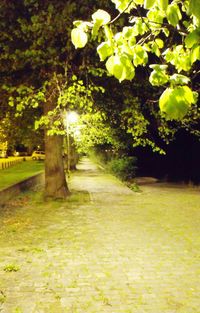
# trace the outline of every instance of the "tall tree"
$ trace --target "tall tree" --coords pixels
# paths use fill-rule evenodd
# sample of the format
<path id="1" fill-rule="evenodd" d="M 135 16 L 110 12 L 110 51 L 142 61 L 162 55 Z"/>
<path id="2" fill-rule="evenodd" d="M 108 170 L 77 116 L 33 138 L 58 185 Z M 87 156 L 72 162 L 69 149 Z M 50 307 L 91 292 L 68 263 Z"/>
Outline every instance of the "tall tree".
<path id="1" fill-rule="evenodd" d="M 58 100 L 60 89 L 58 81 L 68 80 L 78 71 L 79 67 L 82 63 L 82 58 L 80 54 L 75 51 L 70 41 L 70 31 L 73 19 L 77 17 L 77 12 L 81 12 L 83 16 L 87 17 L 92 10 L 96 2 L 83 0 L 82 5 L 78 10 L 79 5 L 73 1 L 49 0 L 40 1 L 38 0 L 12 0 L 10 1 L 2 0 L 0 4 L 0 68 L 1 76 L 0 80 L 1 88 L 1 93 L 8 104 L 16 108 L 18 114 L 28 107 L 36 108 L 39 106 L 43 109 L 46 116 L 50 117 L 49 113 L 59 106 Z M 65 198 L 68 193 L 68 189 L 64 173 L 62 153 L 62 140 L 61 135 L 49 135 L 52 129 L 45 127 L 45 139 L 46 159 L 45 165 L 46 179 L 46 185 L 45 192 L 47 198 Z M 66 109 L 68 104 L 65 103 Z"/>
<path id="2" fill-rule="evenodd" d="M 67 35 L 66 28 L 69 23 L 69 14 L 72 7 L 71 2 L 64 6 L 54 1 L 44 1 L 42 2 L 33 0 L 33 1 L 20 0 L 18 1 L 2 1 L 0 5 L 1 27 L 1 34 L 0 45 L 2 53 L 0 57 L 1 81 L 3 88 L 7 90 L 10 105 L 15 106 L 17 111 L 23 111 L 23 107 L 31 106 L 36 108 L 40 102 L 43 105 L 45 114 L 49 110 L 56 106 L 56 97 L 52 98 L 50 89 L 54 88 L 52 80 L 53 74 L 63 71 L 62 56 L 62 47 L 66 45 Z M 46 179 L 50 178 L 54 180 L 54 184 L 46 184 L 46 196 L 64 198 L 68 191 L 64 176 L 64 172 L 60 164 L 62 164 L 62 154 L 60 146 L 60 138 L 54 137 L 54 148 L 57 152 L 53 153 L 51 144 L 52 138 L 49 136 L 45 136 L 45 145 L 47 150 L 46 175 Z M 34 96 L 39 93 L 43 94 L 40 100 Z M 49 155 L 53 155 L 49 163 Z M 66 35 L 64 36 L 65 29 Z"/>

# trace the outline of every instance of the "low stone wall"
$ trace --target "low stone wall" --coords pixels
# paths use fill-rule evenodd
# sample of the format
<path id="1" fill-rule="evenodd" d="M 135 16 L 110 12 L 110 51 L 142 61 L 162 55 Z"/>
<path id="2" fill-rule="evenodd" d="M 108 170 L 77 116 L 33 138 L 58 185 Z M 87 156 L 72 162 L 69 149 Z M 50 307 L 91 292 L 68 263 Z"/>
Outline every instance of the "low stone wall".
<path id="1" fill-rule="evenodd" d="M 8 200 L 9 200 L 20 194 L 20 193 L 33 188 L 34 187 L 38 185 L 44 185 L 44 172 L 42 172 L 26 179 L 25 180 L 11 186 L 2 190 L 0 190 L 0 206 L 2 206 L 6 204 Z"/>

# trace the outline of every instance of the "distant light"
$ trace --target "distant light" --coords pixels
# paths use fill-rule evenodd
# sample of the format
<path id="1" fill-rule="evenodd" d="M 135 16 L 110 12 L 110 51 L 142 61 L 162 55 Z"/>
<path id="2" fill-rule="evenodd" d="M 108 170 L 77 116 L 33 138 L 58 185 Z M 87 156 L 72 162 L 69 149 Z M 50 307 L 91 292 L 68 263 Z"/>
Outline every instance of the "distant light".
<path id="1" fill-rule="evenodd" d="M 78 128 L 74 131 L 74 135 L 76 139 L 80 140 L 81 134 L 80 128 L 79 130 Z"/>
<path id="2" fill-rule="evenodd" d="M 76 123 L 78 120 L 79 116 L 76 112 L 72 111 L 68 112 L 66 114 L 66 119 L 68 123 Z"/>

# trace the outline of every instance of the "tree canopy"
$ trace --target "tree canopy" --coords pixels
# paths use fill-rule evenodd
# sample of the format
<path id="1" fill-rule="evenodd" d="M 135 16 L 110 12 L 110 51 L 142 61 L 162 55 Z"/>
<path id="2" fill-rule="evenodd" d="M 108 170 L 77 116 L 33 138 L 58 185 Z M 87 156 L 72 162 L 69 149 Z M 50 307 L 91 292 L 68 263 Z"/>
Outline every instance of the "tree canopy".
<path id="1" fill-rule="evenodd" d="M 42 126 L 45 131 L 45 142 L 46 160 L 45 164 L 46 182 L 46 194 L 55 197 L 65 197 L 67 189 L 63 165 L 62 150 L 62 138 L 66 131 L 63 124 L 63 111 L 75 108 L 83 112 L 87 104 L 90 109 L 91 99 L 91 92 L 98 88 L 88 83 L 86 77 L 82 83 L 80 78 L 85 72 L 84 68 L 85 54 L 74 50 L 70 40 L 70 36 L 72 21 L 80 14 L 86 18 L 96 7 L 98 1 L 90 0 L 82 0 L 81 5 L 71 0 L 64 1 L 52 0 L 14 0 L 8 1 L 2 0 L 0 4 L 0 90 L 1 99 L 0 104 L 2 110 L 0 118 L 3 132 L 21 128 L 19 138 L 23 137 L 26 131 L 30 134 L 35 121 L 37 127 Z M 9 138 L 15 139 L 12 132 Z"/>
<path id="2" fill-rule="evenodd" d="M 93 13 L 91 21 L 86 21 L 78 20 L 73 23 L 75 27 L 71 33 L 72 41 L 76 48 L 83 48 L 89 40 L 102 41 L 97 47 L 97 52 L 102 62 L 107 61 L 105 63 L 108 74 L 114 76 L 121 82 L 124 80 L 133 80 L 135 76 L 137 68 L 148 66 L 149 80 L 151 85 L 159 88 L 159 106 L 162 113 L 167 120 L 182 120 L 197 103 L 199 88 L 198 78 L 200 73 L 199 69 L 200 51 L 200 13 L 198 0 L 187 0 L 183 1 L 175 0 L 171 1 L 165 0 L 112 0 L 118 13 L 112 17 L 107 11 L 100 9 Z M 117 27 L 115 27 L 116 20 L 118 23 Z"/>
<path id="3" fill-rule="evenodd" d="M 49 123 L 42 124 L 46 134 L 45 139 L 46 160 L 45 164 L 46 182 L 46 194 L 55 197 L 65 197 L 67 188 L 65 178 L 62 156 L 62 136 L 56 133 L 54 134 L 50 133 L 52 128 L 59 125 L 62 114 L 62 110 L 69 107 L 69 103 L 63 101 L 59 103 L 60 99 L 64 99 L 63 95 L 66 88 L 66 81 L 69 88 L 73 81 L 73 75 L 77 73 L 82 61 L 82 57 L 77 56 L 70 42 L 70 30 L 72 22 L 78 11 L 84 15 L 89 10 L 86 5 L 86 1 L 82 1 L 82 6 L 79 11 L 75 2 L 70 0 L 66 1 L 48 0 L 41 1 L 37 0 L 27 0 L 7 1 L 3 0 L 0 4 L 0 85 L 2 116 L 0 122 L 7 121 L 6 127 L 3 127 L 5 133 L 7 128 L 13 129 L 17 126 L 12 118 L 17 113 L 18 119 L 29 134 L 34 122 L 44 114 L 49 118 Z M 88 5 L 92 5 L 87 1 Z"/>

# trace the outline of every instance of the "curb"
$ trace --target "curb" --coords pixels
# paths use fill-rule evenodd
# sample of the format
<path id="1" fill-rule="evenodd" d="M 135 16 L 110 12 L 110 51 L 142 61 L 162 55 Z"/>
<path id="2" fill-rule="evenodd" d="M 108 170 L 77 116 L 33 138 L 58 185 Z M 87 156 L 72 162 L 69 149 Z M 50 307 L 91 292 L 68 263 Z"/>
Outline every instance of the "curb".
<path id="1" fill-rule="evenodd" d="M 8 200 L 9 200 L 18 195 L 22 192 L 29 190 L 38 185 L 44 185 L 44 172 L 42 172 L 28 178 L 22 181 L 4 189 L 0 190 L 0 206 L 2 206 L 6 204 Z"/>

